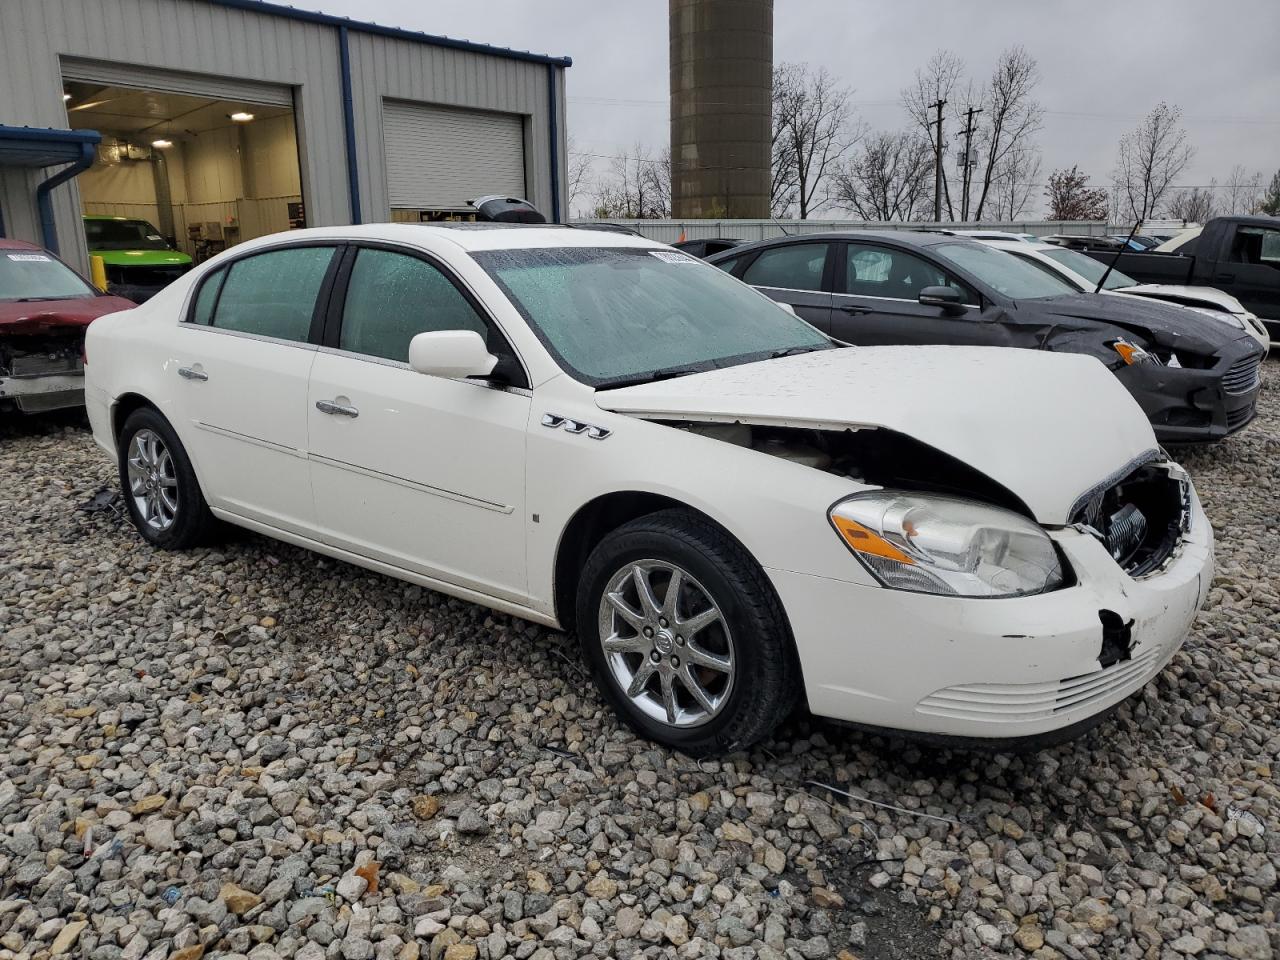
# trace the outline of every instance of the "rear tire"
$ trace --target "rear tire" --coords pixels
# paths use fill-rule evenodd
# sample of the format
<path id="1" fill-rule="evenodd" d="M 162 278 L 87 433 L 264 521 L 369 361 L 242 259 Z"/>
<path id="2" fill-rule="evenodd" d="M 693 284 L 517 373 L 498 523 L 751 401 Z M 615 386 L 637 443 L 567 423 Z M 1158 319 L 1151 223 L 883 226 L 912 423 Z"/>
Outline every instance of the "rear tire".
<path id="1" fill-rule="evenodd" d="M 580 577 L 577 600 L 577 624 L 584 655 L 606 700 L 639 735 L 694 756 L 731 753 L 768 736 L 794 707 L 800 693 L 800 677 L 789 628 L 774 589 L 757 562 L 722 529 L 690 510 L 672 509 L 641 517 L 608 534 L 589 556 Z"/>
<path id="2" fill-rule="evenodd" d="M 135 409 L 127 418 L 117 440 L 119 474 L 122 494 L 132 522 L 144 539 L 153 546 L 168 550 L 184 550 L 207 542 L 216 524 L 205 500 L 185 449 L 167 420 L 153 407 Z"/>

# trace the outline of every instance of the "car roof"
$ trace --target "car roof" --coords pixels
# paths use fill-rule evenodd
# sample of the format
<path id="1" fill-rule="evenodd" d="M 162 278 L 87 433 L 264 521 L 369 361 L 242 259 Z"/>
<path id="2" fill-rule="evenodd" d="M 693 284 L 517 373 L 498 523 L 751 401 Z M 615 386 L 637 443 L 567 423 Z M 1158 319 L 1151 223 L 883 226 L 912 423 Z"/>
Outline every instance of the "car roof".
<path id="1" fill-rule="evenodd" d="M 45 249 L 39 245 L 20 240 L 0 237 L 0 249 L 26 250 L 41 251 Z"/>
<path id="2" fill-rule="evenodd" d="M 802 242 L 828 242 L 841 240 L 894 243 L 905 246 L 925 247 L 947 243 L 977 243 L 977 241 L 967 237 L 952 234 L 917 230 L 854 230 L 809 233 L 780 237 L 744 244 L 716 254 L 708 259 L 708 263 L 740 256 L 753 250 Z"/>
<path id="3" fill-rule="evenodd" d="M 416 245 L 431 241 L 446 241 L 466 251 L 565 247 L 667 249 L 666 245 L 643 237 L 612 231 L 575 228 L 551 224 L 514 224 L 483 222 L 448 222 L 427 224 L 407 223 L 383 223 L 298 229 L 256 238 L 231 249 L 241 251 L 288 242 L 296 243 L 317 240 L 381 240 Z"/>

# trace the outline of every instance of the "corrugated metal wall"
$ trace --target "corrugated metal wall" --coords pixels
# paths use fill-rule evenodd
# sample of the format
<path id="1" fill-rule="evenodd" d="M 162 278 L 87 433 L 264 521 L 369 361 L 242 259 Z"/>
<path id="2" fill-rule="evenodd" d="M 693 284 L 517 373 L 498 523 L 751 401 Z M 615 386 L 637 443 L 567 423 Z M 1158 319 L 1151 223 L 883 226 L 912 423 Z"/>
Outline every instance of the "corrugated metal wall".
<path id="1" fill-rule="evenodd" d="M 190 0 L 0 0 L 0 124 L 67 129 L 59 57 L 85 58 L 135 66 L 283 84 L 295 88 L 300 161 L 309 224 L 326 225 L 350 222 L 337 27 Z M 398 38 L 363 33 L 352 26 L 350 38 L 362 220 L 381 221 L 389 218 L 381 121 L 382 99 L 391 98 L 524 114 L 529 193 L 536 206 L 551 209 L 548 66 L 485 53 L 450 49 Z M 74 184 L 54 191 L 57 227 L 65 255 L 84 264 L 87 260 L 79 220 L 79 197 Z M 564 104 L 562 83 L 558 83 L 559 161 L 564 166 Z M 32 214 L 4 208 L 10 234 Z M 6 176 L 5 194 L 11 196 L 14 190 Z"/>
<path id="2" fill-rule="evenodd" d="M 532 203 L 541 210 L 551 211 L 551 184 L 547 69 L 546 65 L 437 47 L 373 35 L 352 32 L 350 42 L 355 108 L 356 138 L 366 159 L 359 168 L 361 204 L 367 220 L 385 220 L 390 206 L 382 125 L 383 101 L 387 99 L 481 109 L 526 116 L 526 190 Z M 563 102 L 558 106 L 561 135 L 563 139 Z"/>

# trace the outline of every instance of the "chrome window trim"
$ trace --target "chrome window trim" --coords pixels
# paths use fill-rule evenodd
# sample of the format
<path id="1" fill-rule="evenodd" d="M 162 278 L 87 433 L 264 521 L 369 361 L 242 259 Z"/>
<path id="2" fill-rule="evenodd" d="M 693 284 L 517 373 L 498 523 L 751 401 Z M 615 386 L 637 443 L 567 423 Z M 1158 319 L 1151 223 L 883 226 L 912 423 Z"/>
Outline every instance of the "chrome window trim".
<path id="1" fill-rule="evenodd" d="M 890 302 L 899 302 L 920 305 L 918 299 L 904 298 L 882 297 L 860 294 L 838 293 L 833 293 L 832 297 L 845 297 L 853 299 L 874 300 Z M 974 310 L 981 310 L 979 306 L 972 304 L 961 304 L 965 309 Z"/>
<path id="2" fill-rule="evenodd" d="M 323 345 L 311 345 L 317 352 L 342 358 L 355 360 L 416 373 L 408 363 Z M 532 397 L 532 389 L 473 378 L 436 378 L 446 379 L 452 382 L 488 389 L 497 390 L 527 397 Z M 420 376 L 427 376 L 424 374 L 416 374 Z"/>
<path id="3" fill-rule="evenodd" d="M 295 347 L 311 351 L 316 351 L 319 345 L 306 341 L 300 341 L 273 337 L 265 335 L 233 330 L 195 323 L 183 320 L 178 323 L 178 329 L 207 332 L 223 336 L 228 336 L 267 343 Z"/>

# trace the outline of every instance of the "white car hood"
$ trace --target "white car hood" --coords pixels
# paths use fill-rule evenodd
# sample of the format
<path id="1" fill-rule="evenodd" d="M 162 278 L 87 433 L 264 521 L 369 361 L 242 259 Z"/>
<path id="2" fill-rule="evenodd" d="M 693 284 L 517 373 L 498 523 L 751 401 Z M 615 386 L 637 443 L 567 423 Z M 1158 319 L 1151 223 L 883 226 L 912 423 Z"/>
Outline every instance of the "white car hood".
<path id="1" fill-rule="evenodd" d="M 1239 300 L 1232 295 L 1212 287 L 1192 286 L 1168 284 L 1138 284 L 1131 287 L 1118 288 L 1115 292 L 1154 297 L 1176 297 L 1215 305 L 1232 314 L 1241 314 L 1246 312 Z"/>
<path id="2" fill-rule="evenodd" d="M 1094 357 L 1016 349 L 951 346 L 882 346 L 821 351 L 598 392 L 595 400 L 602 409 L 648 418 L 836 429 L 884 427 L 903 433 L 959 459 L 998 482 L 1020 497 L 1042 524 L 1064 524 L 1079 497 L 1158 446 L 1146 416 L 1114 375 Z"/>

